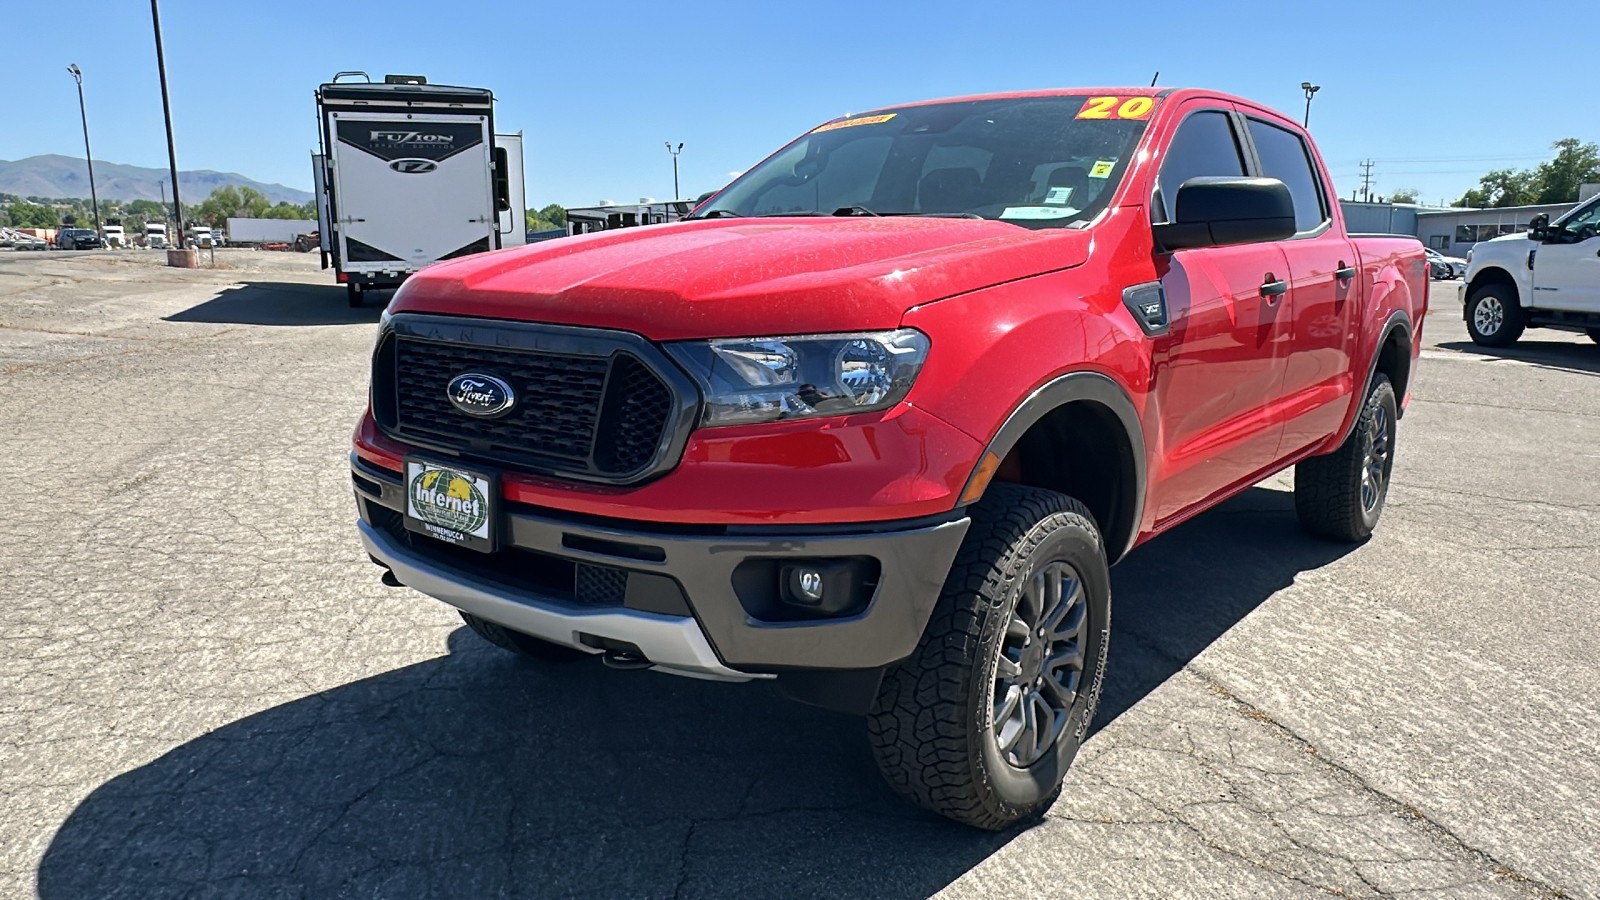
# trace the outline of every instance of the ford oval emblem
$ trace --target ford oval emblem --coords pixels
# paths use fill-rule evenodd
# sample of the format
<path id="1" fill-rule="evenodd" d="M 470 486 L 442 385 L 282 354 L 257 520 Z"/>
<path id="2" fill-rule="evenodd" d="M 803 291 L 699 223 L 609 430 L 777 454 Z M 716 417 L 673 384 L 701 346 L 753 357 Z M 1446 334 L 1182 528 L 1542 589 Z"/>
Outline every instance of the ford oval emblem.
<path id="1" fill-rule="evenodd" d="M 516 402 L 515 394 L 509 384 L 495 377 L 478 373 L 462 373 L 449 382 L 446 392 L 450 402 L 455 408 L 468 415 L 483 418 L 499 417 L 510 411 Z"/>

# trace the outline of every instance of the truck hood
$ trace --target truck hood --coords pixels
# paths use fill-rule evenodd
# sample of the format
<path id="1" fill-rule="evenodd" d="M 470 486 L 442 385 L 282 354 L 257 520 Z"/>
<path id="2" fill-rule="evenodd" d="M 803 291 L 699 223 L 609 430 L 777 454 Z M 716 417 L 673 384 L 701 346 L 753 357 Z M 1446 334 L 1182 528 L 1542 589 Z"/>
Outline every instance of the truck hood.
<path id="1" fill-rule="evenodd" d="M 710 219 L 558 239 L 519 249 L 488 253 L 430 266 L 407 280 L 390 305 L 391 312 L 432 312 L 629 330 L 656 340 L 808 333 L 894 328 L 913 306 L 1033 275 L 1082 265 L 1093 243 L 1090 231 L 1034 231 L 990 220 L 904 217 Z"/>

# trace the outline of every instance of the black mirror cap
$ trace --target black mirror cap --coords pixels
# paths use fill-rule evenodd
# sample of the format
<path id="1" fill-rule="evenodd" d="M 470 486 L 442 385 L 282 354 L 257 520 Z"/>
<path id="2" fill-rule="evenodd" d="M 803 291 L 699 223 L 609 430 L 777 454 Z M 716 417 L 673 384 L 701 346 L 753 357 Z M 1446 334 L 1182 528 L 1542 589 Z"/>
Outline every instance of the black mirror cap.
<path id="1" fill-rule="evenodd" d="M 1539 214 L 1530 221 L 1528 230 L 1530 238 L 1537 241 L 1541 241 L 1547 236 L 1549 229 L 1549 214 Z"/>
<path id="2" fill-rule="evenodd" d="M 1278 179 L 1206 176 L 1189 179 L 1180 186 L 1174 205 L 1175 214 L 1171 223 L 1154 226 L 1155 238 L 1168 253 L 1180 249 L 1284 240 L 1296 234 L 1293 198 L 1287 186 Z"/>

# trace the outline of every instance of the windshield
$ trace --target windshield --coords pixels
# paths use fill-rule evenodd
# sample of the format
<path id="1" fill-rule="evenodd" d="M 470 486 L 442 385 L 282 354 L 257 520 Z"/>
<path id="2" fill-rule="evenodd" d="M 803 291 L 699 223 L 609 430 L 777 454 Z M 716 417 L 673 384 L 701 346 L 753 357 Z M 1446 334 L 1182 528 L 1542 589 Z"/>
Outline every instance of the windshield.
<path id="1" fill-rule="evenodd" d="M 1157 102 L 1149 97 L 1052 96 L 978 100 L 891 109 L 831 122 L 808 133 L 732 183 L 695 214 L 697 218 L 808 215 L 893 215 L 960 216 L 999 220 L 1029 228 L 1082 227 L 1107 205 Z"/>

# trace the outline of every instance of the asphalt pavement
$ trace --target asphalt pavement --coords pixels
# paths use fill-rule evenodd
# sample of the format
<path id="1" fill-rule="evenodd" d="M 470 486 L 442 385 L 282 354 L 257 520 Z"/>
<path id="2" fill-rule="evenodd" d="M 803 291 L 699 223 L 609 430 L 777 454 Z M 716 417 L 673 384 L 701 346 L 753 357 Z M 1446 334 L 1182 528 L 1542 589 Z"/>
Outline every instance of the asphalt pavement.
<path id="1" fill-rule="evenodd" d="M 1583 337 L 1532 330 L 1517 348 L 1487 354 L 1466 340 L 1452 282 L 1436 284 L 1411 406 L 1400 426 L 1393 490 L 1378 535 L 1359 548 L 1314 541 L 1296 530 L 1287 473 L 1148 544 L 1115 569 L 1110 682 L 1099 719 L 1054 810 L 1040 826 L 1003 835 L 974 832 L 905 807 L 879 782 L 857 720 L 784 701 L 770 685 L 712 684 L 598 666 L 525 664 L 481 642 L 442 603 L 382 585 L 356 540 L 345 452 L 363 397 L 377 309 L 352 310 L 311 255 L 217 251 L 217 268 L 175 271 L 142 252 L 0 254 L 0 458 L 12 465 L 0 498 L 0 895 L 66 900 L 121 897 L 987 897 L 1600 896 L 1600 441 L 1600 348 Z"/>

